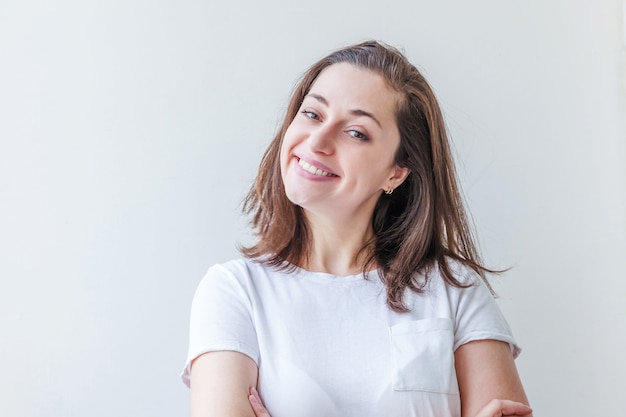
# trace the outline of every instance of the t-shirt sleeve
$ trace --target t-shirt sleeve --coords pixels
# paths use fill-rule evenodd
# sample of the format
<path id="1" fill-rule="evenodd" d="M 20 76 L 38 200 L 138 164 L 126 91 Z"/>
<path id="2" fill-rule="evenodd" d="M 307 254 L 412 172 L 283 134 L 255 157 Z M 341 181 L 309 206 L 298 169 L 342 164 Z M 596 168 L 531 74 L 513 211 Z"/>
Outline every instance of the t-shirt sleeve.
<path id="1" fill-rule="evenodd" d="M 471 341 L 492 339 L 508 343 L 515 358 L 520 354 L 521 350 L 514 338 L 511 330 L 496 301 L 484 282 L 479 277 L 475 277 L 475 284 L 468 288 L 459 289 L 456 316 L 456 322 L 454 348 L 455 350 L 462 345 Z"/>
<path id="2" fill-rule="evenodd" d="M 186 363 L 181 378 L 186 385 L 190 386 L 190 368 L 193 360 L 204 353 L 215 351 L 236 351 L 247 355 L 258 364 L 259 360 L 259 349 L 252 318 L 252 305 L 246 283 L 247 276 L 245 267 L 240 271 L 236 268 L 228 269 L 221 265 L 217 265 L 210 268 L 196 289 L 191 308 L 190 320 L 189 347 Z"/>

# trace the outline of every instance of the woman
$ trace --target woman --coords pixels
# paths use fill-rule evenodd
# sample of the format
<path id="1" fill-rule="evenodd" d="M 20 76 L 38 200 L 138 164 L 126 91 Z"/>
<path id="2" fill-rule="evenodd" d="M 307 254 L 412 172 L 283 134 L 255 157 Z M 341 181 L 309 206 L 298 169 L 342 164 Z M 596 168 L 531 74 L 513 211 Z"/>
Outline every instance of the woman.
<path id="1" fill-rule="evenodd" d="M 397 49 L 372 41 L 335 51 L 311 67 L 294 91 L 283 125 L 263 157 L 257 179 L 246 200 L 245 210 L 253 215 L 252 224 L 259 238 L 255 245 L 241 249 L 246 258 L 211 267 L 199 286 L 192 305 L 190 350 L 183 378 L 191 387 L 191 416 L 380 416 L 485 417 L 505 415 L 529 415 L 526 398 L 513 361 L 519 350 L 483 278 L 488 271 L 477 254 L 460 195 L 441 111 L 427 82 Z"/>

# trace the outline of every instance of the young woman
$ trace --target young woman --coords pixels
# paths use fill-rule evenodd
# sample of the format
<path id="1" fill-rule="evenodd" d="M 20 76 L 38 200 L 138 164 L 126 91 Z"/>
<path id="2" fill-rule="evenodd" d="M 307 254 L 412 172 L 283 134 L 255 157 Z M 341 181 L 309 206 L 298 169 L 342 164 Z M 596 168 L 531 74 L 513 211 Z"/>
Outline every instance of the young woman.
<path id="1" fill-rule="evenodd" d="M 191 389 L 191 416 L 308 417 L 318 416 L 486 417 L 506 415 L 531 415 L 514 363 L 518 348 L 484 278 L 489 271 L 478 256 L 458 188 L 441 110 L 429 85 L 413 65 L 395 48 L 371 41 L 338 50 L 312 66 L 295 89 L 283 125 L 263 157 L 256 181 L 246 200 L 245 208 L 259 237 L 255 245 L 241 249 L 246 258 L 211 267 L 199 286 L 192 305 L 189 357 L 182 377 Z"/>

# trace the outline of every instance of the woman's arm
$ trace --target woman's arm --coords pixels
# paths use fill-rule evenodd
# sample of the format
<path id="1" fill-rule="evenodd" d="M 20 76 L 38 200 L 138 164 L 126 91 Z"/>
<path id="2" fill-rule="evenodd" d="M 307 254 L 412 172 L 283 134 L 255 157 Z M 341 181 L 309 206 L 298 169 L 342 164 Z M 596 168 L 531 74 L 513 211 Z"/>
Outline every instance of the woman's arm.
<path id="1" fill-rule="evenodd" d="M 455 353 L 455 364 L 461 399 L 462 417 L 472 417 L 477 415 L 479 411 L 485 407 L 494 399 L 505 399 L 528 404 L 514 361 L 509 344 L 494 340 L 483 340 L 470 342 L 459 347 Z M 520 415 L 518 414 L 499 414 L 503 415 Z"/>
<path id="2" fill-rule="evenodd" d="M 499 400 L 495 399 L 491 401 L 484 407 L 473 417 L 492 417 L 515 416 L 528 416 L 532 413 L 532 409 L 523 403 L 506 400 Z M 249 400 L 256 417 L 271 417 L 269 413 L 265 408 L 259 395 L 255 388 L 253 386 L 250 390 Z"/>
<path id="3" fill-rule="evenodd" d="M 190 403 L 191 417 L 255 417 L 254 413 L 248 399 L 250 387 L 254 387 L 257 383 L 258 371 L 256 364 L 251 358 L 241 353 L 232 351 L 217 351 L 203 354 L 194 360 L 191 367 L 190 390 L 191 405 Z"/>

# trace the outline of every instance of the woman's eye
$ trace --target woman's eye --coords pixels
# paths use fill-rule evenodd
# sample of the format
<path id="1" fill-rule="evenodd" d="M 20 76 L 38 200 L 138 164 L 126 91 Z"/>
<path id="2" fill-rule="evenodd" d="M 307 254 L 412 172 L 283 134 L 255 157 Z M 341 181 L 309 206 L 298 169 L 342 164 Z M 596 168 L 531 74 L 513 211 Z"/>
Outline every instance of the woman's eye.
<path id="1" fill-rule="evenodd" d="M 356 139 L 363 141 L 366 141 L 370 139 L 363 133 L 357 130 L 350 130 L 349 129 L 348 134 Z"/>
<path id="2" fill-rule="evenodd" d="M 319 116 L 315 113 L 309 110 L 305 110 L 307 109 L 300 111 L 308 118 L 314 120 L 319 120 Z"/>

